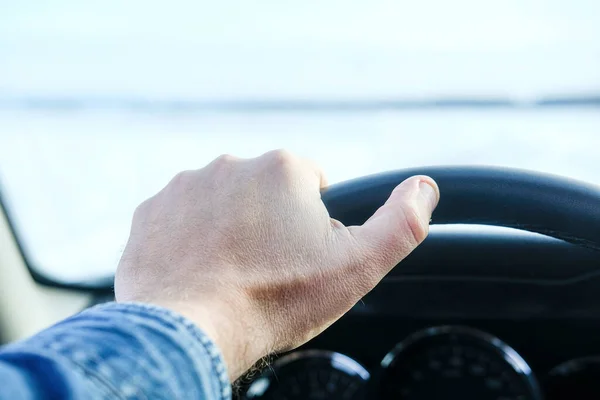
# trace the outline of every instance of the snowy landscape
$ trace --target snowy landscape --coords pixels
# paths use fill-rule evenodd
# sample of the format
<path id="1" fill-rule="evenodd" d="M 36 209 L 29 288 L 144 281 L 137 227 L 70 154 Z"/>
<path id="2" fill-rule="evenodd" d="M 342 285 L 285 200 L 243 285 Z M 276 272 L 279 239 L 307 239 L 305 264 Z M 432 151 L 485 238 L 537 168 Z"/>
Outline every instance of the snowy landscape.
<path id="1" fill-rule="evenodd" d="M 432 165 L 495 165 L 548 172 L 600 184 L 600 1 L 509 1 L 492 3 L 467 0 L 448 2 L 329 1 L 279 2 L 129 1 L 75 2 L 71 0 L 0 2 L 0 180 L 3 199 L 32 265 L 46 276 L 68 282 L 88 281 L 112 275 L 127 236 L 132 213 L 137 204 L 163 187 L 178 170 L 201 167 L 223 152 L 249 158 L 281 146 L 316 161 L 325 169 L 331 183 L 386 170 Z"/>

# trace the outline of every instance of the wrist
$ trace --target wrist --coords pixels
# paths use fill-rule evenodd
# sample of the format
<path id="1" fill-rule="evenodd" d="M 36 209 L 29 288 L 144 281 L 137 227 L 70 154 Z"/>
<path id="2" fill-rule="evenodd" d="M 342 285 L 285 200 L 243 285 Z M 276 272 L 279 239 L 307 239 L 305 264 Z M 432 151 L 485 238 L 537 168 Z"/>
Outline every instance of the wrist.
<path id="1" fill-rule="evenodd" d="M 215 344 L 221 351 L 228 371 L 229 377 L 232 382 L 236 380 L 259 360 L 271 351 L 267 338 L 266 332 L 257 332 L 253 326 L 247 326 L 244 322 L 252 314 L 243 309 L 226 305 L 217 304 L 189 305 L 183 302 L 163 302 L 157 303 L 178 313 L 190 320 L 204 332 Z M 249 319 L 258 321 L 258 317 Z M 243 314 L 244 318 L 240 318 Z"/>

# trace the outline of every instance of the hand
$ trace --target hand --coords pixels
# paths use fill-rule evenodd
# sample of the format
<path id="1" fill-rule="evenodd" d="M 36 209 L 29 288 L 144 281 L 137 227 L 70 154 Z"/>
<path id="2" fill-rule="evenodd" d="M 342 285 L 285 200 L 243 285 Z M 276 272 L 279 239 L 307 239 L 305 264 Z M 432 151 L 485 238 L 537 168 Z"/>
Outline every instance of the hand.
<path id="1" fill-rule="evenodd" d="M 386 203 L 364 225 L 347 227 L 330 217 L 320 197 L 320 191 L 326 184 L 322 171 L 310 163 L 279 149 L 254 159 L 240 159 L 229 156 L 221 156 L 203 169 L 181 172 L 160 192 L 140 205 L 134 215 L 130 238 L 119 265 L 115 281 L 116 301 L 141 301 L 168 307 L 190 318 L 208 334 L 222 350 L 232 381 L 263 356 L 297 347 L 317 335 L 338 319 L 369 291 L 400 261 L 426 238 L 431 214 L 439 199 L 438 187 L 431 178 L 419 176 L 408 179 L 395 189 Z"/>

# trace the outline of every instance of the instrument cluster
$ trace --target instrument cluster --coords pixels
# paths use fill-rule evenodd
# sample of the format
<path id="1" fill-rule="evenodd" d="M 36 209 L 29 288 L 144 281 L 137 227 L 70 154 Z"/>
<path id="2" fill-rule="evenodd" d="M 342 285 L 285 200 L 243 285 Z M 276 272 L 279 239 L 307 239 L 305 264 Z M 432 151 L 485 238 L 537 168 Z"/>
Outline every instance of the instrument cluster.
<path id="1" fill-rule="evenodd" d="M 285 355 L 276 361 L 249 385 L 242 398 L 246 400 L 361 400 L 365 399 L 384 400 L 400 399 L 410 400 L 466 399 L 489 400 L 554 400 L 590 398 L 600 398 L 600 356 L 569 361 L 554 368 L 544 376 L 536 376 L 526 361 L 510 346 L 491 334 L 473 328 L 452 325 L 428 328 L 409 335 L 386 354 L 377 367 L 370 372 L 357 361 L 346 355 L 324 350 L 301 350 Z"/>

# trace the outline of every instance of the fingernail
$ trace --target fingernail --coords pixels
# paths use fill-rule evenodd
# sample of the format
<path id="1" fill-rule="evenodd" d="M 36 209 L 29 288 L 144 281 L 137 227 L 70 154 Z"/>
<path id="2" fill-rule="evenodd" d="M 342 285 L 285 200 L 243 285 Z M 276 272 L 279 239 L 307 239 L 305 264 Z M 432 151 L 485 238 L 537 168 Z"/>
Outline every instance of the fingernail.
<path id="1" fill-rule="evenodd" d="M 430 182 L 424 181 L 419 181 L 419 187 L 420 195 L 422 196 L 424 201 L 428 204 L 430 215 L 435 209 L 439 201 L 439 193 L 437 187 L 434 187 Z"/>

